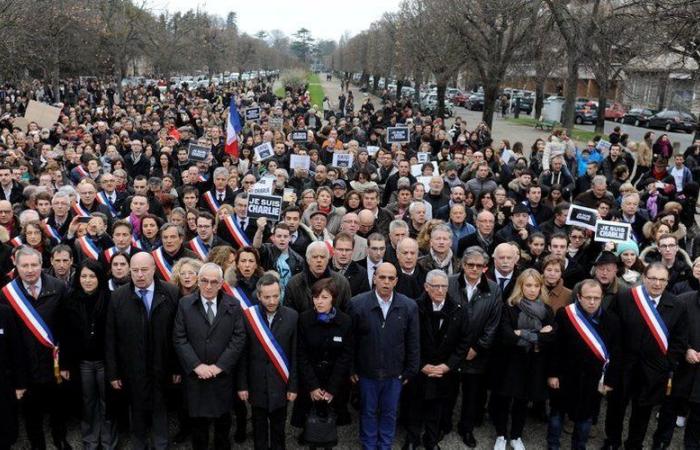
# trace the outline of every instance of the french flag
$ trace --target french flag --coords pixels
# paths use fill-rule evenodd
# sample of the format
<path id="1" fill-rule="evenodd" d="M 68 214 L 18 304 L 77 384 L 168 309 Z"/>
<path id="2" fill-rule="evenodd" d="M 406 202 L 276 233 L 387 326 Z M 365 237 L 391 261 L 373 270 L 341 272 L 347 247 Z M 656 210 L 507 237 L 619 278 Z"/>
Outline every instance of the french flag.
<path id="1" fill-rule="evenodd" d="M 240 133 L 242 128 L 240 121 L 240 117 L 235 104 L 235 99 L 232 95 L 231 99 L 227 124 L 227 132 L 225 148 L 225 153 L 238 158 L 239 152 L 239 148 L 238 133 Z"/>

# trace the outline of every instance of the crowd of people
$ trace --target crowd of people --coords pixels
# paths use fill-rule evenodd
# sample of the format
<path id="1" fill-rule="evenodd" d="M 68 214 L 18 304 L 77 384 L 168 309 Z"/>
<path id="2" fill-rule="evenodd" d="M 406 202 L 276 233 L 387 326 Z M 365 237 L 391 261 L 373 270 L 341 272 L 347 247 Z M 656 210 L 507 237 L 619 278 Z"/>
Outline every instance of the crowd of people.
<path id="1" fill-rule="evenodd" d="M 46 449 L 45 416 L 53 445 L 60 450 L 71 449 L 66 430 L 78 415 L 83 448 L 163 448 L 190 440 L 194 450 L 212 447 L 224 450 L 248 440 L 257 449 L 284 449 L 288 427 L 297 428 L 298 444 L 327 449 L 338 444 L 335 427 L 359 421 L 359 436 L 349 444 L 368 449 L 390 449 L 401 434 L 403 449 L 438 449 L 445 435 L 456 431 L 467 448 L 560 448 L 564 429 L 571 433 L 571 448 L 584 449 L 593 431 L 605 435 L 604 449 L 642 449 L 650 427 L 653 449 L 670 448 L 676 426 L 682 427 L 685 449 L 700 449 L 700 241 L 695 217 L 700 171 L 700 140 L 681 154 L 664 135 L 647 134 L 642 142 L 632 142 L 619 131 L 579 146 L 562 129 L 532 143 L 494 141 L 486 124 L 469 124 L 457 116 L 452 125 L 421 113 L 407 100 L 375 103 L 367 96 L 356 109 L 350 90 L 341 96 L 339 109 L 321 111 L 304 89 L 288 89 L 283 99 L 274 96 L 270 78 L 200 88 L 131 86 L 119 91 L 99 81 L 65 83 L 59 119 L 52 127 L 17 126 L 30 100 L 48 100 L 41 84 L 0 87 L 0 286 L 0 450 L 14 446 L 22 423 L 31 449 Z M 591 229 L 569 221 L 571 205 L 595 210 L 596 219 L 630 224 L 629 241 L 597 242 Z M 272 194 L 284 199 L 279 220 L 248 215 L 248 200 L 263 179 L 272 179 Z M 387 143 L 388 127 L 408 126 L 409 142 Z M 547 435 L 524 434 L 527 420 L 546 421 Z M 234 103 L 238 112 L 237 147 L 232 147 L 229 111 Z M 205 160 L 190 161 L 190 143 L 210 149 Z M 261 161 L 254 148 L 269 141 L 274 153 Z M 334 154 L 352 154 L 349 167 L 334 167 Z M 479 427 L 492 427 L 494 440 L 475 439 Z M 309 155 L 309 165 L 291 167 L 291 155 Z M 258 120 L 243 120 L 248 107 L 261 107 Z M 177 433 L 170 434 L 170 418 L 177 417 Z M 294 131 L 306 131 L 307 140 L 293 139 Z M 623 443 L 623 425 L 629 408 L 628 432 Z"/>

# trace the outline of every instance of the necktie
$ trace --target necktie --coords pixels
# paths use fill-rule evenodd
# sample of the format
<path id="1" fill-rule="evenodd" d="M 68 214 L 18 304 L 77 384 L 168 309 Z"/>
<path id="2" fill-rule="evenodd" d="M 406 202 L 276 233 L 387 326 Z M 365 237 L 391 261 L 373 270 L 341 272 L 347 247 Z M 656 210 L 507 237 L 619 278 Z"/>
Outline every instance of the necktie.
<path id="1" fill-rule="evenodd" d="M 208 321 L 210 325 L 214 323 L 215 316 L 212 305 L 213 305 L 213 301 L 206 301 L 207 307 L 206 313 L 207 321 Z"/>
<path id="2" fill-rule="evenodd" d="M 31 296 L 35 299 L 39 298 L 38 297 L 37 293 L 38 294 L 36 285 L 30 285 L 29 288 L 29 292 Z"/>
<path id="3" fill-rule="evenodd" d="M 139 294 L 144 305 L 146 309 L 148 317 L 150 318 L 150 305 L 148 299 L 148 290 L 146 289 L 141 289 L 140 291 L 139 289 Z"/>
<path id="4" fill-rule="evenodd" d="M 507 278 L 499 278 L 499 286 L 502 292 L 504 291 L 505 285 L 507 281 Z"/>
<path id="5" fill-rule="evenodd" d="M 240 222 L 241 226 L 241 229 L 245 230 L 247 225 L 247 218 L 242 218 Z"/>
<path id="6" fill-rule="evenodd" d="M 223 194 L 219 193 L 218 196 L 218 201 L 221 202 L 222 202 L 224 197 Z"/>

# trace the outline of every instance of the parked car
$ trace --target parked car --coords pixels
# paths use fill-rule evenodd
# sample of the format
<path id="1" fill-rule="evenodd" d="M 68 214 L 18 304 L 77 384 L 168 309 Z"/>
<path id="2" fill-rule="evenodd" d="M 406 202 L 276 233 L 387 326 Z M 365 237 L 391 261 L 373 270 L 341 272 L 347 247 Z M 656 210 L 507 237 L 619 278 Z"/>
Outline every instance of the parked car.
<path id="1" fill-rule="evenodd" d="M 484 95 L 479 93 L 469 95 L 468 101 L 466 107 L 473 111 L 481 110 L 480 111 L 484 109 Z"/>
<path id="2" fill-rule="evenodd" d="M 604 116 L 605 120 L 621 121 L 626 112 L 625 108 L 618 102 L 612 102 L 606 106 Z"/>
<path id="3" fill-rule="evenodd" d="M 513 98 L 512 103 L 512 108 L 514 111 L 517 100 L 520 100 L 520 107 L 519 105 L 520 112 L 523 112 L 529 115 L 532 113 L 534 106 L 534 98 L 530 96 L 525 96 L 518 94 Z"/>
<path id="4" fill-rule="evenodd" d="M 658 111 L 646 108 L 633 108 L 623 115 L 621 122 L 624 124 L 631 124 L 635 126 L 646 127 L 648 122 L 649 118 L 658 112 Z"/>
<path id="5" fill-rule="evenodd" d="M 461 92 L 460 92 L 453 97 L 451 101 L 456 105 L 459 106 L 466 106 L 467 103 L 469 98 L 465 93 Z"/>
<path id="6" fill-rule="evenodd" d="M 650 128 L 661 128 L 667 131 L 684 131 L 688 133 L 694 132 L 697 127 L 697 119 L 691 114 L 675 110 L 664 110 L 649 117 L 647 126 Z"/>
<path id="7" fill-rule="evenodd" d="M 598 116 L 598 112 L 597 105 L 591 102 L 580 104 L 577 102 L 576 106 L 575 115 L 575 124 L 582 124 L 589 123 L 594 124 L 597 120 Z"/>
<path id="8" fill-rule="evenodd" d="M 437 97 L 437 93 L 431 93 L 423 98 L 420 103 L 420 108 L 423 113 L 432 115 L 437 112 L 438 104 Z M 452 103 L 445 97 L 445 109 L 444 113 L 446 117 L 452 117 L 454 112 L 454 107 Z"/>

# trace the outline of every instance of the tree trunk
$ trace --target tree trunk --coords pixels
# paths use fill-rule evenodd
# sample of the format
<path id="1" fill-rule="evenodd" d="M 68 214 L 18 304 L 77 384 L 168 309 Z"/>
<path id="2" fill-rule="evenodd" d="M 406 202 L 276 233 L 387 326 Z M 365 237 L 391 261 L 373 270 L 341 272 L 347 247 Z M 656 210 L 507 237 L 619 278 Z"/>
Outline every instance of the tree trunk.
<path id="1" fill-rule="evenodd" d="M 605 118 L 605 111 L 607 103 L 608 84 L 607 80 L 599 84 L 598 115 L 595 125 L 595 132 L 600 134 L 604 134 Z"/>
<path id="2" fill-rule="evenodd" d="M 376 93 L 378 89 L 378 85 L 380 80 L 380 75 L 376 74 L 374 74 L 373 79 L 373 83 L 372 92 Z"/>
<path id="3" fill-rule="evenodd" d="M 397 100 L 401 98 L 401 93 L 404 83 L 403 79 L 399 79 L 398 81 L 397 79 L 396 92 L 396 98 Z"/>
<path id="4" fill-rule="evenodd" d="M 447 81 L 443 80 L 437 81 L 437 117 L 444 119 L 445 115 L 445 94 L 447 85 Z"/>
<path id="5" fill-rule="evenodd" d="M 543 106 L 544 102 L 544 90 L 545 80 L 536 80 L 535 93 L 534 116 L 535 119 L 539 119 L 542 113 Z"/>
<path id="6" fill-rule="evenodd" d="M 666 99 L 668 80 L 668 73 L 663 71 L 659 77 L 659 81 L 658 92 L 659 92 L 658 99 L 658 104 L 657 109 L 660 111 L 664 109 L 666 105 Z"/>
<path id="7" fill-rule="evenodd" d="M 578 72 L 579 64 L 575 50 L 571 50 L 567 51 L 567 76 L 565 90 L 565 98 L 563 116 L 563 125 L 570 133 L 572 130 L 574 125 L 575 111 L 575 102 L 577 94 Z"/>
<path id="8" fill-rule="evenodd" d="M 497 98 L 499 85 L 498 82 L 494 82 L 491 78 L 482 81 L 484 88 L 484 108 L 482 118 L 489 128 L 492 128 L 495 109 L 495 103 Z"/>
<path id="9" fill-rule="evenodd" d="M 367 89 L 369 89 L 369 74 L 365 71 L 363 71 L 361 77 L 360 82 L 360 86 L 364 86 Z"/>

